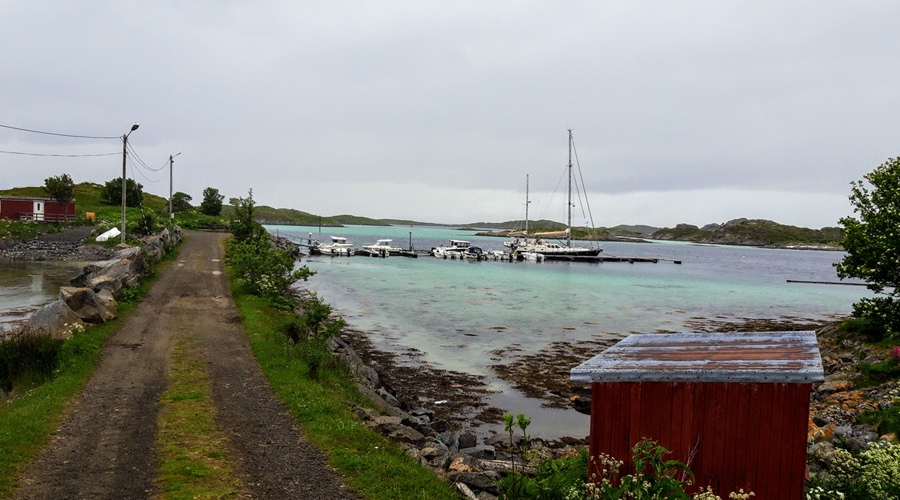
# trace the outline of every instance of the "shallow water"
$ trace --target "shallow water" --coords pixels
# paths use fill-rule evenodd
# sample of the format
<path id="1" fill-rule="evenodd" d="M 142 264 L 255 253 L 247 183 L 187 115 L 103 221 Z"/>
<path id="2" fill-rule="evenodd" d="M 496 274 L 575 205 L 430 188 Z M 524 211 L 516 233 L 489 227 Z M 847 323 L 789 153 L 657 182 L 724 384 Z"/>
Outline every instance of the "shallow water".
<path id="1" fill-rule="evenodd" d="M 10 329 L 14 323 L 28 317 L 33 311 L 57 298 L 61 286 L 69 286 L 69 280 L 77 276 L 82 270 L 84 263 L 70 262 L 29 262 L 0 260 L 0 334 Z"/>
<path id="2" fill-rule="evenodd" d="M 421 359 L 435 366 L 487 376 L 498 393 L 492 403 L 508 411 L 531 415 L 539 435 L 586 435 L 588 418 L 573 411 L 542 409 L 539 402 L 522 397 L 489 371 L 493 350 L 515 348 L 534 353 L 555 340 L 582 340 L 634 332 L 674 331 L 689 332 L 693 318 L 732 320 L 743 318 L 777 319 L 782 317 L 820 319 L 849 314 L 853 302 L 870 293 L 864 287 L 794 284 L 786 280 L 838 282 L 832 263 L 841 260 L 842 252 L 781 250 L 659 242 L 647 244 L 603 242 L 604 255 L 667 258 L 656 264 L 541 262 L 475 262 L 440 260 L 425 256 L 418 258 L 311 257 L 303 262 L 317 273 L 307 285 L 342 314 L 351 326 L 368 332 L 378 348 L 393 350 L 413 348 L 423 352 Z M 304 243 L 311 231 L 315 240 L 327 241 L 329 235 L 348 237 L 358 247 L 388 236 L 399 246 L 408 247 L 410 228 L 404 226 L 380 227 L 358 226 L 324 229 L 268 225 L 269 230 Z M 412 245 L 422 250 L 445 243 L 450 238 L 469 240 L 485 249 L 502 249 L 502 239 L 474 236 L 474 232 L 430 227 L 412 229 Z"/>

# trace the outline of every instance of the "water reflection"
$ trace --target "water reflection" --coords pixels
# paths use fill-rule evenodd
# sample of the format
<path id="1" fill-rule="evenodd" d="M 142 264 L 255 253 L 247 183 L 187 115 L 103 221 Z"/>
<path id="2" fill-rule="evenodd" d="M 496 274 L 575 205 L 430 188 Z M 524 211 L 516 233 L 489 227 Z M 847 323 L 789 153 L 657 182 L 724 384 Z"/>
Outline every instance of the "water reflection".
<path id="1" fill-rule="evenodd" d="M 0 260 L 0 333 L 9 331 L 14 325 L 26 319 L 35 310 L 57 298 L 61 286 L 69 286 L 69 280 L 78 275 L 85 264 L 81 262 L 29 262 Z"/>

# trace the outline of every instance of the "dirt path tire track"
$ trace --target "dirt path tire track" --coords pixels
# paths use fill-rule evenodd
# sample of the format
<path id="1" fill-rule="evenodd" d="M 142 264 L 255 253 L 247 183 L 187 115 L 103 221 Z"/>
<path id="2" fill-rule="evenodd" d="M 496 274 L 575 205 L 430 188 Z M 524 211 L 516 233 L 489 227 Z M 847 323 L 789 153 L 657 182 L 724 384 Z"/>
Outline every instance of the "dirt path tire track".
<path id="1" fill-rule="evenodd" d="M 218 424 L 229 440 L 229 451 L 238 474 L 246 486 L 246 494 L 255 498 L 347 499 L 356 497 L 327 465 L 321 452 L 303 439 L 299 429 L 272 392 L 251 353 L 223 273 L 221 235 L 212 233 L 190 233 L 183 244 L 179 258 L 169 266 L 120 330 L 108 339 L 98 370 L 76 402 L 51 443 L 28 468 L 14 497 L 30 499 L 121 498 L 148 498 L 160 492 L 155 483 L 154 442 L 157 430 L 158 400 L 165 388 L 171 351 L 177 339 L 188 335 L 201 339 L 201 351 L 208 363 Z"/>

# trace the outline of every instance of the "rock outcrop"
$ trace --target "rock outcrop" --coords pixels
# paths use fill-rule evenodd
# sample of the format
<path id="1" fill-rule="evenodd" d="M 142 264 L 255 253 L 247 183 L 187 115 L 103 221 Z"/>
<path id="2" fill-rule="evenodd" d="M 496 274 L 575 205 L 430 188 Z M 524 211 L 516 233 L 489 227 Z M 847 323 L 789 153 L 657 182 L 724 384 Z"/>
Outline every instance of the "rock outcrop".
<path id="1" fill-rule="evenodd" d="M 486 500 L 494 500 L 500 493 L 497 483 L 501 476 L 512 472 L 512 464 L 516 463 L 516 470 L 534 474 L 534 469 L 521 461 L 517 448 L 525 445 L 521 435 L 515 435 L 510 443 L 509 436 L 496 436 L 480 442 L 476 433 L 470 430 L 452 430 L 449 422 L 435 417 L 433 411 L 419 407 L 411 408 L 397 400 L 387 387 L 383 385 L 377 372 L 365 364 L 352 348 L 339 337 L 328 340 L 333 355 L 347 364 L 360 392 L 369 398 L 378 411 L 363 407 L 355 408 L 354 413 L 363 424 L 377 431 L 405 450 L 410 457 L 422 466 L 430 468 L 438 475 L 452 482 L 465 497 Z M 529 452 L 536 456 L 560 458 L 577 454 L 576 448 L 558 442 L 547 443 L 538 437 L 529 441 Z"/>
<path id="2" fill-rule="evenodd" d="M 68 338 L 74 325 L 83 326 L 87 323 L 100 324 L 114 319 L 118 308 L 117 300 L 125 289 L 136 286 L 140 278 L 149 270 L 148 259 L 155 261 L 161 259 L 165 252 L 179 243 L 183 237 L 183 233 L 178 226 L 172 232 L 165 230 L 160 234 L 143 239 L 140 247 L 123 245 L 117 246 L 109 259 L 87 264 L 80 275 L 70 280 L 72 286 L 61 288 L 58 300 L 43 307 L 33 314 L 27 324 L 27 334 L 48 334 L 61 338 Z"/>

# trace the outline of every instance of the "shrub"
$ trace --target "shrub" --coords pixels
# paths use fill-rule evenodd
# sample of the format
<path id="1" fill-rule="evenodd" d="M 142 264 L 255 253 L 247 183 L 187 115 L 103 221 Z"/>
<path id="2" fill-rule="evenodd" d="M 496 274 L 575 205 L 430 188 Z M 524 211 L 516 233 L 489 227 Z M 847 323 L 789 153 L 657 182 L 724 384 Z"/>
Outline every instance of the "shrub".
<path id="1" fill-rule="evenodd" d="M 844 450 L 837 449 L 831 465 L 826 474 L 821 474 L 809 483 L 807 490 L 807 499 L 833 499 L 878 500 L 892 498 L 900 498 L 900 445 L 884 441 L 871 444 L 870 448 L 854 456 Z"/>
<path id="2" fill-rule="evenodd" d="M 120 177 L 106 182 L 100 193 L 102 202 L 109 205 L 121 205 L 122 199 L 122 178 Z M 141 206 L 143 195 L 142 190 L 143 186 L 132 179 L 126 179 L 126 207 L 137 207 Z"/>
<path id="3" fill-rule="evenodd" d="M 339 336 L 340 332 L 346 324 L 342 317 L 329 322 L 331 307 L 314 296 L 303 304 L 303 313 L 298 316 L 287 319 L 282 327 L 282 331 L 286 337 L 298 346 L 300 358 L 308 366 L 310 379 L 317 379 L 321 370 L 334 367 L 332 354 L 328 344 L 328 339 Z"/>
<path id="4" fill-rule="evenodd" d="M 18 386 L 34 386 L 52 378 L 60 363 L 60 354 L 66 341 L 46 334 L 39 335 L 23 335 L 0 342 L 0 388 L 9 393 Z M 74 336 L 84 331 L 82 326 L 75 326 L 70 330 Z"/>

